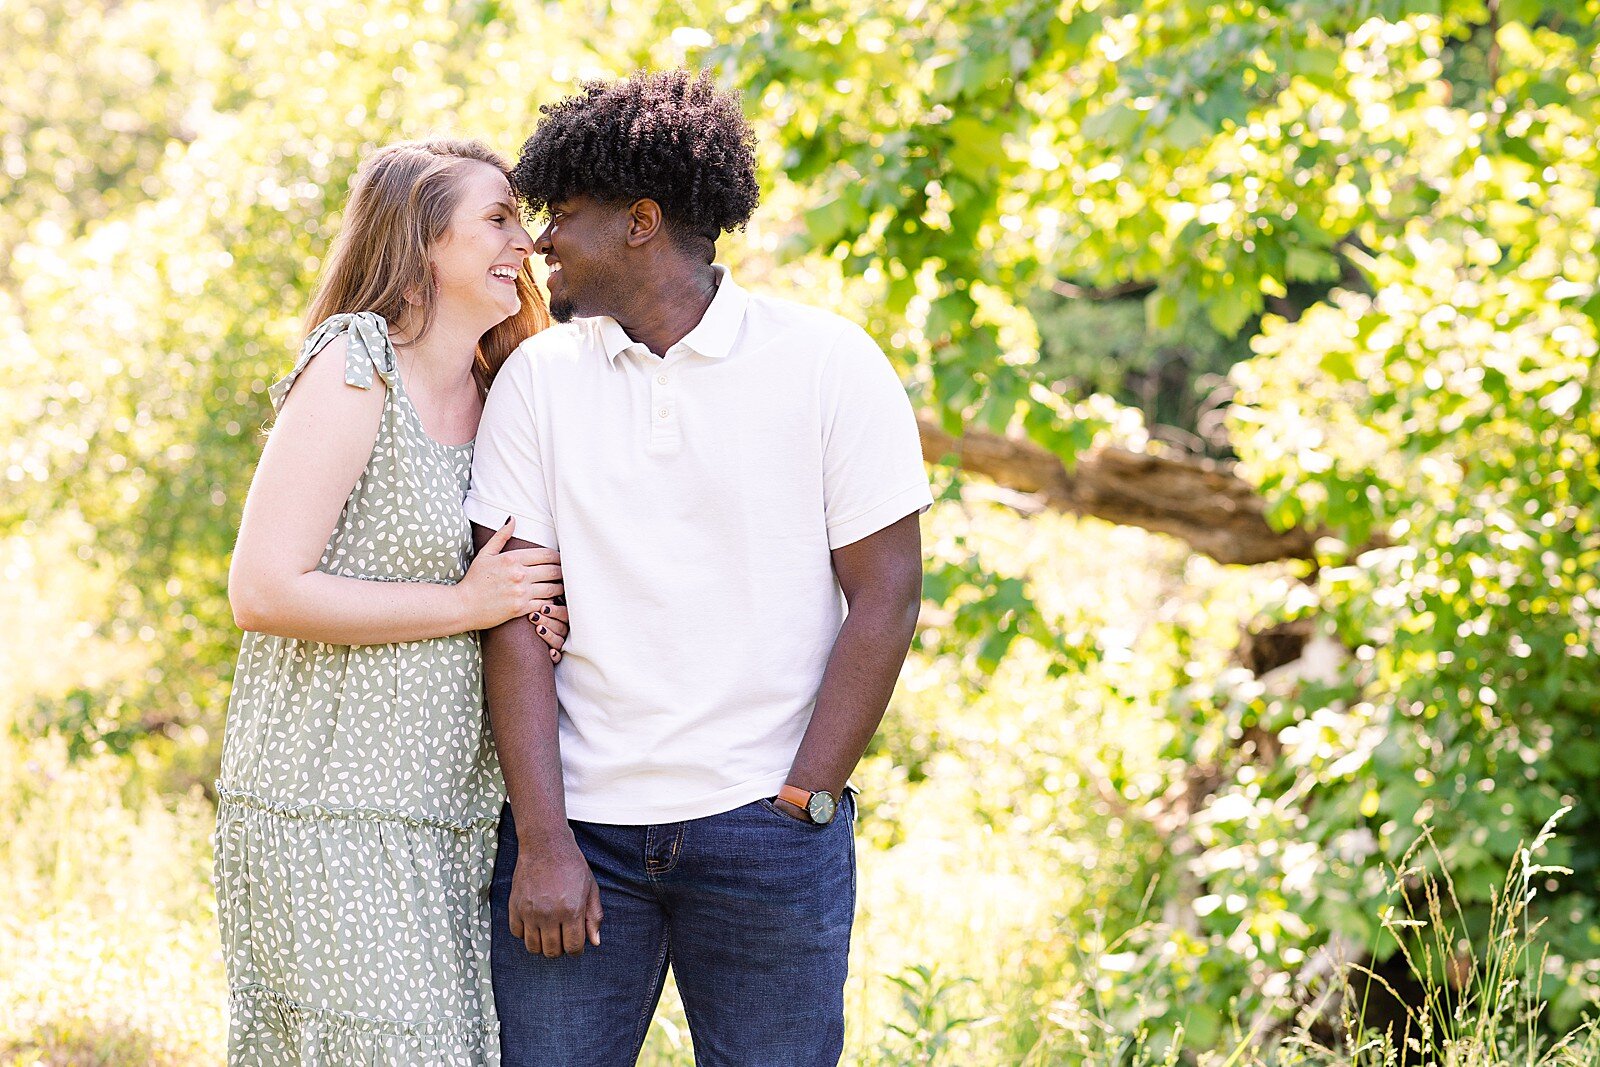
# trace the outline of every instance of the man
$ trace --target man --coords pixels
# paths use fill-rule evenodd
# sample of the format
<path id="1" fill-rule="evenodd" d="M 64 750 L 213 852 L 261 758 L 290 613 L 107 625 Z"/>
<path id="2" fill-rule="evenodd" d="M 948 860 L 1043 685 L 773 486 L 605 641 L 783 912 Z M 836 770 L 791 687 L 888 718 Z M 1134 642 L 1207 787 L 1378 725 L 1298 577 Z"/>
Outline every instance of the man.
<path id="1" fill-rule="evenodd" d="M 636 1062 L 669 965 L 677 978 L 700 1067 L 805 1067 L 837 1064 L 843 1046 L 843 987 L 854 902 L 853 800 L 845 784 L 882 717 L 913 633 L 922 587 L 918 515 L 931 501 L 910 404 L 883 354 L 860 328 L 831 313 L 745 292 L 713 261 L 715 238 L 746 223 L 757 203 L 753 135 L 733 95 L 680 70 L 594 85 L 546 110 L 511 177 L 526 206 L 549 217 L 534 250 L 547 261 L 553 328 L 525 342 L 499 373 L 482 418 L 467 509 L 481 544 L 511 516 L 522 541 L 560 550 L 572 633 L 555 669 L 531 627 L 505 626 L 484 634 L 486 694 L 509 797 L 494 882 L 493 977 L 505 1065 L 613 1067 Z"/>

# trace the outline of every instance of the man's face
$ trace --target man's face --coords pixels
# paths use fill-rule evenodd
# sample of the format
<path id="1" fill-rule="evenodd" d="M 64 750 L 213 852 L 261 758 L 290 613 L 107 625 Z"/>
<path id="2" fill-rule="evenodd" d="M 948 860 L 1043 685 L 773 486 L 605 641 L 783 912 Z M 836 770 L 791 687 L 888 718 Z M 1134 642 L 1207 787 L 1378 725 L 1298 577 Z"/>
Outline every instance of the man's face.
<path id="1" fill-rule="evenodd" d="M 551 316 L 560 323 L 575 317 L 615 314 L 613 295 L 622 279 L 618 277 L 619 252 L 625 244 L 628 212 L 626 205 L 607 204 L 586 196 L 576 195 L 548 205 L 549 221 L 535 240 L 534 253 L 543 257 L 550 271 L 547 282 Z"/>

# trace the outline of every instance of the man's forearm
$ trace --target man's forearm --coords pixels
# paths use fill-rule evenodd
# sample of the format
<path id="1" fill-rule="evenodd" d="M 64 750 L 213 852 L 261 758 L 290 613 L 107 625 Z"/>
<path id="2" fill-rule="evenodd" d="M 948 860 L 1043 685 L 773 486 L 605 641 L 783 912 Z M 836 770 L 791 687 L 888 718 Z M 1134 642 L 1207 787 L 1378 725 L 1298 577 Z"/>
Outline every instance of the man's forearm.
<path id="1" fill-rule="evenodd" d="M 554 667 L 541 641 L 524 619 L 518 618 L 482 633 L 484 684 L 493 735 L 521 847 L 538 853 L 572 837 L 566 819 L 557 723 L 558 707 L 554 684 Z M 480 543 L 493 533 L 476 526 L 473 531 Z M 523 547 L 527 544 L 513 538 L 508 547 Z"/>
<path id="2" fill-rule="evenodd" d="M 922 578 L 919 515 L 910 514 L 873 534 L 832 552 L 833 568 L 849 609 L 830 655 L 811 720 L 791 768 L 788 783 L 810 791 L 824 790 L 838 797 L 881 721 L 911 642 L 920 605 Z"/>
<path id="3" fill-rule="evenodd" d="M 860 596 L 852 605 L 830 655 L 811 720 L 791 768 L 788 782 L 811 791 L 824 790 L 838 797 L 881 722 L 896 683 L 914 633 L 920 598 L 908 590 L 886 589 L 870 597 Z"/>
<path id="4" fill-rule="evenodd" d="M 572 837 L 566 819 L 559 748 L 553 666 L 544 647 L 525 620 L 516 619 L 483 634 L 484 679 L 492 730 L 516 825 L 519 842 L 524 850 L 545 851 L 553 843 Z"/>

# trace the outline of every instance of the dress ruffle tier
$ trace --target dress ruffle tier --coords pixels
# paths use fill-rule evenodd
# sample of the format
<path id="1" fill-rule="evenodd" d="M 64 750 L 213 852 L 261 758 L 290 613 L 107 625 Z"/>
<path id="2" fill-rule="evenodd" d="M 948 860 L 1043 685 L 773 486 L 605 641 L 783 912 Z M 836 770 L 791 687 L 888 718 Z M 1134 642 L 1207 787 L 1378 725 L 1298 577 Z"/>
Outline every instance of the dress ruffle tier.
<path id="1" fill-rule="evenodd" d="M 393 1020 L 384 1020 L 308 1007 L 265 987 L 242 987 L 229 997 L 230 1025 L 252 1052 L 236 1060 L 242 1063 L 253 1062 L 258 1054 L 261 1062 L 294 1062 L 310 1067 L 410 1067 L 424 1064 L 445 1067 L 466 1067 L 499 1061 L 495 1051 L 497 1035 L 480 1021 L 472 1025 L 439 1023 L 411 1024 Z"/>
<path id="2" fill-rule="evenodd" d="M 236 979 L 229 998 L 230 1040 L 238 1066 L 296 1063 L 313 1067 L 408 1067 L 421 1064 L 472 1067 L 498 1063 L 498 1036 L 488 966 L 488 888 L 494 860 L 495 819 L 451 820 L 371 810 L 282 805 L 219 785 L 220 805 L 215 841 L 217 887 L 233 904 L 221 914 L 230 974 Z M 382 982 L 350 980 L 381 973 Z"/>

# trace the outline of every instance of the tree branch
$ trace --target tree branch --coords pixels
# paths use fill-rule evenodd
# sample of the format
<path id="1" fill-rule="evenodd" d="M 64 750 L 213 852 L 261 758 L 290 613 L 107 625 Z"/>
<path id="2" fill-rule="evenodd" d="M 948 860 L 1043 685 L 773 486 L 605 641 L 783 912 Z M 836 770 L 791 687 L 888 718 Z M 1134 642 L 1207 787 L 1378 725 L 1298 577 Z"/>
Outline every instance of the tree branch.
<path id="1" fill-rule="evenodd" d="M 1297 528 L 1278 533 L 1264 519 L 1263 502 L 1254 489 L 1220 464 L 1206 460 L 1153 455 L 1112 447 L 1096 449 L 1080 456 L 1071 474 L 1056 455 L 1032 441 L 971 429 L 958 439 L 944 432 L 935 415 L 917 414 L 924 458 L 937 463 L 955 455 L 960 468 L 1015 491 L 1034 494 L 1052 508 L 1175 536 L 1200 552 L 1226 564 L 1257 564 L 1279 560 L 1312 558 L 1316 532 Z"/>
<path id="2" fill-rule="evenodd" d="M 1091 301 L 1106 301 L 1136 296 L 1145 296 L 1156 289 L 1155 283 L 1138 281 L 1127 281 L 1109 287 L 1099 288 L 1083 286 L 1062 279 L 1058 279 L 1049 283 L 1050 290 L 1057 295 L 1070 299 L 1081 299 Z"/>

